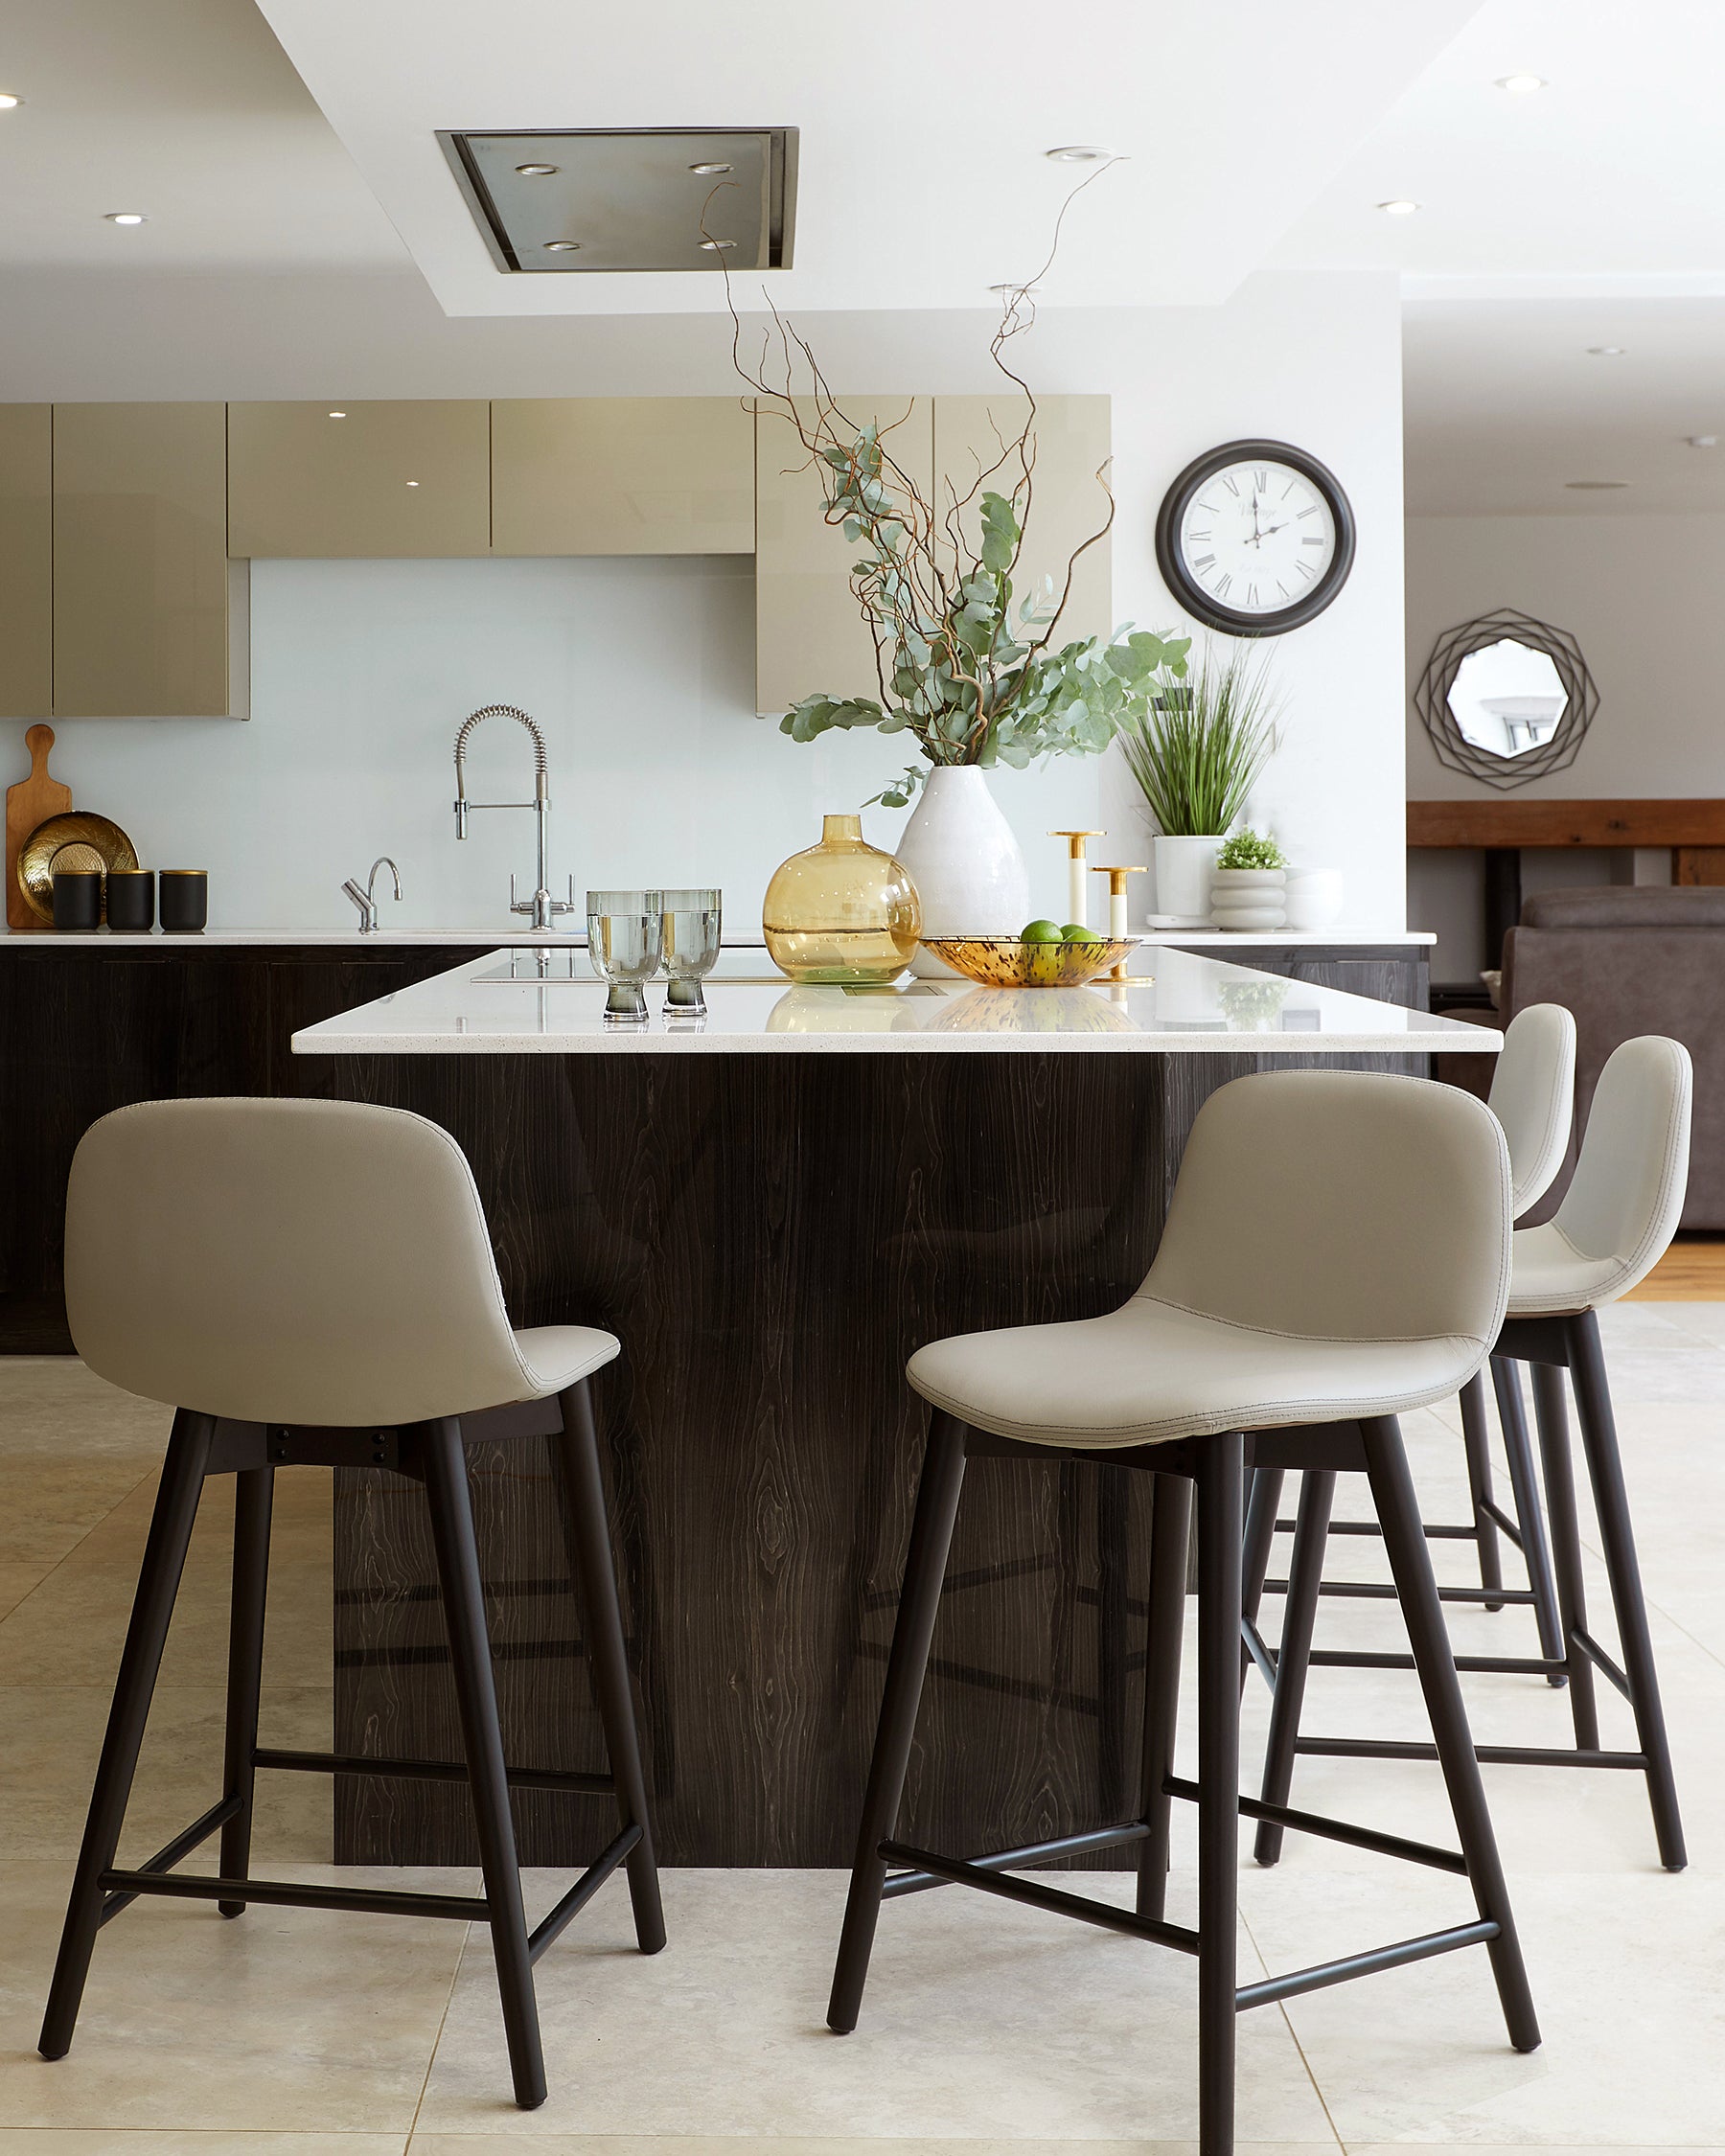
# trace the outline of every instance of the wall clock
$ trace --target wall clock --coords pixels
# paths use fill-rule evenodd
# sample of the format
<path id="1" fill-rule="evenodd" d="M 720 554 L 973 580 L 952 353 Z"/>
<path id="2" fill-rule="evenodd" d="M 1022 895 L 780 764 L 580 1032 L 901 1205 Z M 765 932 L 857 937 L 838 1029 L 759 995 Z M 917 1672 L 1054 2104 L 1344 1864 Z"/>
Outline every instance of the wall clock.
<path id="1" fill-rule="evenodd" d="M 1159 567 L 1171 591 L 1185 610 L 1208 628 L 1246 637 L 1279 634 L 1311 621 L 1334 600 L 1350 572 L 1356 543 L 1352 509 L 1338 480 L 1319 460 L 1288 444 L 1267 440 L 1239 440 L 1223 445 L 1195 460 L 1177 478 L 1162 500 L 1155 532 Z"/>

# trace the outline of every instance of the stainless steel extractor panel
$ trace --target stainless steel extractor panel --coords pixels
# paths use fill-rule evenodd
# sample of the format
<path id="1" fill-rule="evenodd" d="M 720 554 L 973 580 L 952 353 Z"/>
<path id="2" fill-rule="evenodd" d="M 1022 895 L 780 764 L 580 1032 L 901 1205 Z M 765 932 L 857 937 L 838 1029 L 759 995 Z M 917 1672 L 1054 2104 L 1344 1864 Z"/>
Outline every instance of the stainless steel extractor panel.
<path id="1" fill-rule="evenodd" d="M 791 265 L 797 130 L 766 128 L 440 131 L 439 139 L 498 269 L 513 273 L 757 270 Z"/>

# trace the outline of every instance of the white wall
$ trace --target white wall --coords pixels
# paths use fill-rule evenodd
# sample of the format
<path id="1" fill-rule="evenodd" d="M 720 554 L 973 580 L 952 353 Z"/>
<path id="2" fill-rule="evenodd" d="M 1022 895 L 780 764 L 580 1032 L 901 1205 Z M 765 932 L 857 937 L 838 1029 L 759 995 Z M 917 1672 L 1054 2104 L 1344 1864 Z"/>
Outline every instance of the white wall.
<path id="1" fill-rule="evenodd" d="M 822 811 L 852 808 L 904 764 L 903 737 L 849 736 L 798 746 L 752 713 L 749 563 L 714 561 L 257 563 L 254 572 L 251 722 L 71 721 L 61 724 L 54 762 L 80 804 L 115 815 L 155 863 L 209 866 L 218 922 L 318 929 L 352 917 L 338 884 L 382 851 L 401 859 L 409 898 L 393 915 L 404 926 L 503 926 L 509 868 L 531 869 L 529 818 L 478 817 L 465 848 L 451 837 L 449 743 L 462 717 L 480 702 L 518 701 L 542 722 L 552 749 L 555 874 L 599 882 L 721 882 L 733 929 L 750 922 L 775 862 L 816 837 Z M 1116 450 L 1115 608 L 1119 619 L 1170 628 L 1178 619 L 1154 565 L 1153 528 L 1162 493 L 1191 456 L 1233 436 L 1270 435 L 1302 444 L 1337 470 L 1356 507 L 1361 543 L 1352 579 L 1329 612 L 1273 647 L 1286 703 L 1284 743 L 1251 809 L 1304 860 L 1346 872 L 1351 923 L 1391 932 L 1403 927 L 1399 310 L 1393 278 L 1263 275 L 1224 309 L 1046 312 L 1021 351 L 1040 390 L 1112 394 Z M 610 356 L 572 375 L 536 342 L 525 356 L 419 338 L 400 393 L 441 395 L 719 391 L 709 329 L 658 324 L 653 374 Z M 1107 827 L 1094 857 L 1149 860 L 1148 831 L 1134 791 L 1113 757 L 995 775 L 994 787 L 1031 860 L 1033 909 L 1065 912 L 1063 847 L 1044 835 L 1060 824 Z M 835 380 L 951 391 L 988 388 L 986 315 L 831 317 L 807 327 Z M 310 354 L 234 355 L 210 380 L 179 377 L 179 395 L 378 394 L 380 363 L 319 376 Z M 474 793 L 518 795 L 524 760 L 506 729 L 486 727 L 473 749 Z M 126 366 L 78 375 L 78 395 L 126 396 Z M 875 811 L 866 828 L 888 845 L 903 816 Z M 0 754 L 24 764 L 20 727 L 0 728 Z M 1135 911 L 1149 908 L 1148 879 L 1135 879 Z M 40 375 L 13 394 L 57 394 Z"/>
<path id="2" fill-rule="evenodd" d="M 1610 516 L 1414 517 L 1407 524 L 1408 787 L 1412 798 L 1491 798 L 1495 790 L 1439 764 L 1411 700 L 1437 637 L 1447 629 L 1500 607 L 1512 607 L 1575 633 L 1599 693 L 1598 713 L 1574 765 L 1513 791 L 1512 798 L 1708 797 L 1725 794 L 1725 516 L 1701 514 L 1619 515 Z M 1460 979 L 1484 962 L 1477 854 L 1425 854 L 1410 860 L 1410 921 L 1438 930 L 1436 975 Z M 1602 852 L 1525 855 L 1526 888 L 1601 882 L 1631 867 Z M 1643 882 L 1659 871 L 1644 860 L 1635 869 Z"/>

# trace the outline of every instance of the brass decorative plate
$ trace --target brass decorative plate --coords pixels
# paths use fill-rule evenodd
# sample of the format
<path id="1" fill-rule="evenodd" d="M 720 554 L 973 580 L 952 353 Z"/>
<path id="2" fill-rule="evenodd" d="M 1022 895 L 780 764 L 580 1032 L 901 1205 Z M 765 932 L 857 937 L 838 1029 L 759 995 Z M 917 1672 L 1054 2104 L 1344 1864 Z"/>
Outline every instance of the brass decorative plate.
<path id="1" fill-rule="evenodd" d="M 44 922 L 53 923 L 52 881 L 56 865 L 68 869 L 100 870 L 136 869 L 140 864 L 131 840 L 118 825 L 103 815 L 74 811 L 49 818 L 29 835 L 19 849 L 16 863 L 17 883 L 33 911 Z"/>
<path id="2" fill-rule="evenodd" d="M 1015 937 L 956 936 L 923 939 L 925 947 L 964 977 L 992 988 L 1056 988 L 1084 986 L 1129 956 L 1139 939 L 1100 937 L 1055 942 L 1026 942 Z"/>

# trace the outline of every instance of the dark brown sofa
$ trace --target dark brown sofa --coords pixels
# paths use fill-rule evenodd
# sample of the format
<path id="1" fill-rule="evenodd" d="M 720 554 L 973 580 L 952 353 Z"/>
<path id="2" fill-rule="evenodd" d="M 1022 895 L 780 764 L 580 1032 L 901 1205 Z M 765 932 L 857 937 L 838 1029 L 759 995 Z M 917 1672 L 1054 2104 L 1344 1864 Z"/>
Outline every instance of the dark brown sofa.
<path id="1" fill-rule="evenodd" d="M 1691 1163 L 1683 1227 L 1725 1230 L 1725 887 L 1604 886 L 1541 892 L 1525 901 L 1519 925 L 1506 938 L 1501 1007 L 1506 1020 L 1533 1003 L 1555 1002 L 1572 1010 L 1577 1025 L 1576 1132 L 1582 1131 L 1599 1071 L 1610 1053 L 1626 1039 L 1644 1034 L 1664 1034 L 1684 1043 L 1693 1058 L 1695 1089 Z M 1569 1179 L 1567 1166 L 1551 1194 L 1530 1218 L 1548 1218 Z"/>

